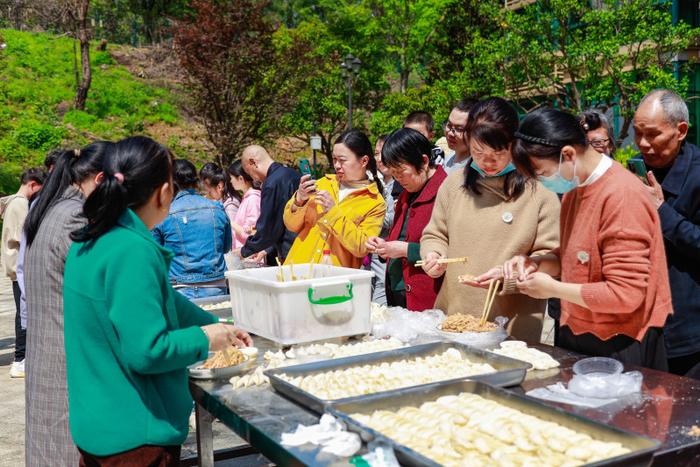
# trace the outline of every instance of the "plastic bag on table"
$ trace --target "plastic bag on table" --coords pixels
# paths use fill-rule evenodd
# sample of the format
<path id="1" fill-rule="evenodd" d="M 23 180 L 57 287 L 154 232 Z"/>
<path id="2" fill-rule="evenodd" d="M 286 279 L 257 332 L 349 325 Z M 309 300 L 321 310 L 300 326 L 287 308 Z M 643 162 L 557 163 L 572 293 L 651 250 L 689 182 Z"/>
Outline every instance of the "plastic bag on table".
<path id="1" fill-rule="evenodd" d="M 493 320 L 498 326 L 497 330 L 485 332 L 462 332 L 462 333 L 443 331 L 437 328 L 436 333 L 442 338 L 450 340 L 459 343 L 482 349 L 490 349 L 499 347 L 500 343 L 506 340 L 508 336 L 507 331 L 505 327 L 508 321 L 508 317 L 498 316 Z"/>
<path id="2" fill-rule="evenodd" d="M 434 309 L 421 312 L 415 312 L 399 307 L 392 307 L 387 310 L 387 321 L 375 324 L 372 329 L 372 334 L 377 338 L 393 337 L 403 342 L 415 344 L 422 342 L 427 342 L 439 339 L 437 331 L 438 326 L 445 318 L 444 313 L 440 310 Z"/>
<path id="3" fill-rule="evenodd" d="M 568 385 L 569 391 L 577 395 L 585 397 L 608 398 L 617 398 L 641 391 L 641 386 L 643 378 L 642 374 L 638 371 L 632 371 L 624 373 L 600 376 L 582 374 L 576 375 L 571 379 Z"/>
<path id="4" fill-rule="evenodd" d="M 373 441 L 368 444 L 368 453 L 363 456 L 359 456 L 351 459 L 350 463 L 358 467 L 363 467 L 367 466 L 374 467 L 401 467 L 396 458 L 392 447 L 387 443 L 380 441 Z"/>

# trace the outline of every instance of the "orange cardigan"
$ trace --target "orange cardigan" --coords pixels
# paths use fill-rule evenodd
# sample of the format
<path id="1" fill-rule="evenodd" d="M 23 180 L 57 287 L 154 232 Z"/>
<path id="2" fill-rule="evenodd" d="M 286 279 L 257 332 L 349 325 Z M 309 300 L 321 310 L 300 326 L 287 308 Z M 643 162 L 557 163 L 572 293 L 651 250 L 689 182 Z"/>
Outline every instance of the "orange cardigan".
<path id="1" fill-rule="evenodd" d="M 658 213 L 640 181 L 615 161 L 605 174 L 590 185 L 578 188 L 564 196 L 560 220 L 561 238 L 560 256 L 563 282 L 583 284 L 582 295 L 588 309 L 562 300 L 561 325 L 569 326 L 574 334 L 591 333 L 604 341 L 620 333 L 641 341 L 649 327 L 663 327 L 672 308 L 665 251 Z"/>

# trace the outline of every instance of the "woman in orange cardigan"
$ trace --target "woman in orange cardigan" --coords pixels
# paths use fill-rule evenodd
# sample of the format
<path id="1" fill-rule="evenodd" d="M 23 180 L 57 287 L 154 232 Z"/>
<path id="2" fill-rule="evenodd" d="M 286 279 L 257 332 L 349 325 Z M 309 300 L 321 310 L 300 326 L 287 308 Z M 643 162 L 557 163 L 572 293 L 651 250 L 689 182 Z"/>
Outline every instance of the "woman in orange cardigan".
<path id="1" fill-rule="evenodd" d="M 570 114 L 552 109 L 542 109 L 528 115 L 521 123 L 513 150 L 514 161 L 519 170 L 540 180 L 546 188 L 564 195 L 561 214 L 561 247 L 539 258 L 517 257 L 505 263 L 502 274 L 508 279 L 515 279 L 521 292 L 535 298 L 560 298 L 562 303 L 561 326 L 557 345 L 583 354 L 616 358 L 625 364 L 667 370 L 667 363 L 662 328 L 672 311 L 665 252 L 659 217 L 651 199 L 638 179 L 618 163 L 603 155 L 589 145 L 581 122 Z"/>
<path id="2" fill-rule="evenodd" d="M 284 220 L 287 229 L 298 234 L 285 260 L 285 264 L 320 263 L 325 250 L 329 250 L 333 264 L 348 267 L 359 268 L 368 251 L 366 243 L 369 238 L 379 235 L 384 218 L 386 207 L 383 197 L 372 146 L 366 134 L 354 129 L 343 132 L 336 141 L 333 150 L 333 162 L 336 174 L 328 175 L 317 181 L 307 175 L 301 178 L 299 189 L 285 207 Z"/>

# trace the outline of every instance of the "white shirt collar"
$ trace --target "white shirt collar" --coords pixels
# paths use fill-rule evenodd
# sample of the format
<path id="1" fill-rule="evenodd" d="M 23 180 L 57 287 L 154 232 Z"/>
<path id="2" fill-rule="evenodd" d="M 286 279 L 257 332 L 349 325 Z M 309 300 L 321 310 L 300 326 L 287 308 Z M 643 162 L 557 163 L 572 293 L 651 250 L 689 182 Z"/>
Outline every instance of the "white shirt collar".
<path id="1" fill-rule="evenodd" d="M 582 183 L 578 186 L 587 186 L 593 183 L 601 177 L 611 167 L 613 163 L 611 158 L 607 156 L 603 155 L 598 165 L 587 179 Z"/>

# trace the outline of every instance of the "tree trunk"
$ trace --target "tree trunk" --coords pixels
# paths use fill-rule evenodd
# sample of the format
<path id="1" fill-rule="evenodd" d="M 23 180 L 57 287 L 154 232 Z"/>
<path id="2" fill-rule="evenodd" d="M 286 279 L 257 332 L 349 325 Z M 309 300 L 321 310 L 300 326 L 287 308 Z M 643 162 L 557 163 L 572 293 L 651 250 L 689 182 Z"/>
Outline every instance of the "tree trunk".
<path id="1" fill-rule="evenodd" d="M 79 0 L 77 7 L 77 36 L 80 43 L 81 57 L 82 78 L 77 87 L 77 91 L 75 101 L 75 108 L 78 110 L 85 110 L 85 106 L 91 83 L 90 46 L 89 41 L 88 16 L 89 0 Z"/>

